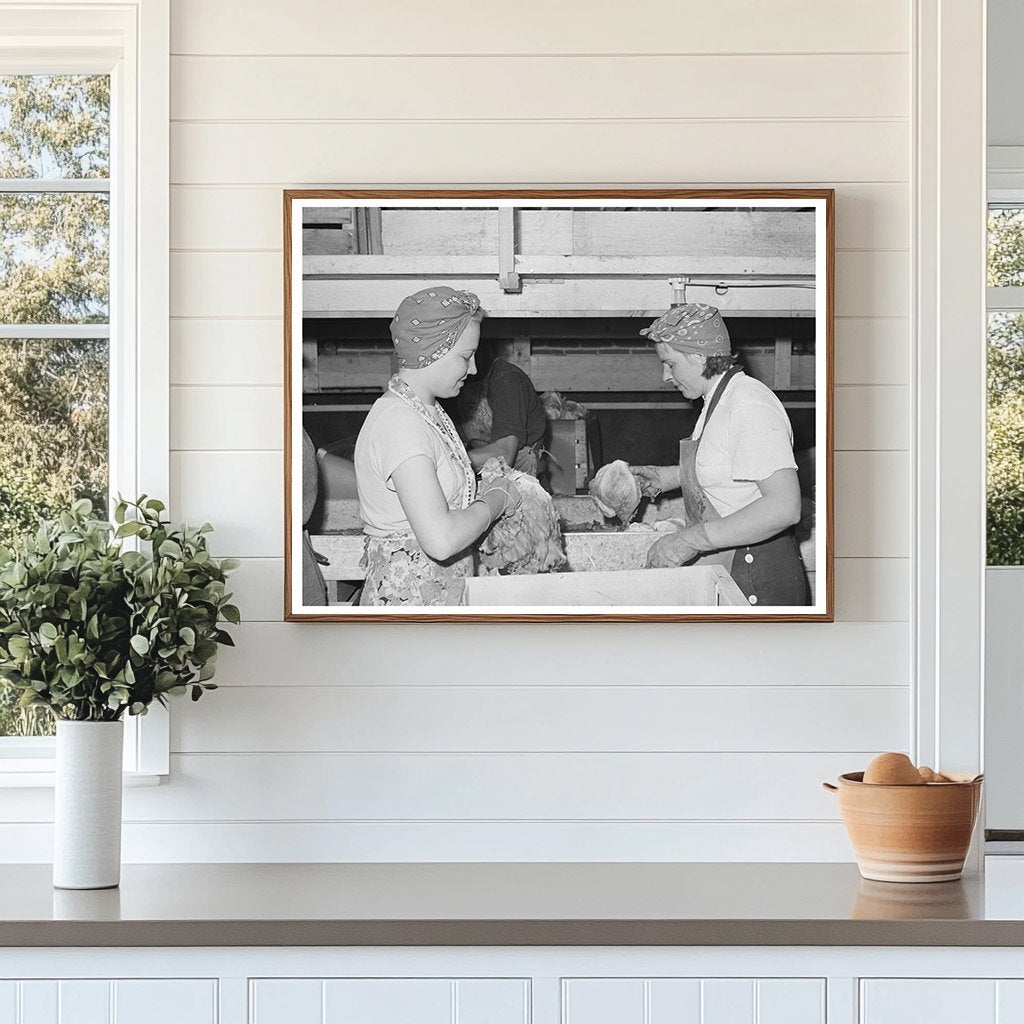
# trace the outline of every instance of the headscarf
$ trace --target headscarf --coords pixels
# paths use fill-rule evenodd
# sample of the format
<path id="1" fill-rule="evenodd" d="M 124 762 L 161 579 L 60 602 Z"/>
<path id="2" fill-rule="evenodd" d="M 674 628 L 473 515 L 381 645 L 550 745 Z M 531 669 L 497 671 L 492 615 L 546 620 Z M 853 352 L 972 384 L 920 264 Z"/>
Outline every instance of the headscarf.
<path id="1" fill-rule="evenodd" d="M 443 286 L 434 286 L 416 292 L 401 302 L 391 323 L 390 328 L 399 366 L 415 369 L 422 368 L 441 358 L 453 347 L 472 317 L 480 307 L 480 300 L 474 293 Z"/>
<path id="2" fill-rule="evenodd" d="M 731 351 L 729 332 L 718 308 L 704 303 L 687 303 L 672 308 L 639 333 L 646 336 L 655 344 L 665 344 L 680 352 L 704 355 L 728 355 Z"/>

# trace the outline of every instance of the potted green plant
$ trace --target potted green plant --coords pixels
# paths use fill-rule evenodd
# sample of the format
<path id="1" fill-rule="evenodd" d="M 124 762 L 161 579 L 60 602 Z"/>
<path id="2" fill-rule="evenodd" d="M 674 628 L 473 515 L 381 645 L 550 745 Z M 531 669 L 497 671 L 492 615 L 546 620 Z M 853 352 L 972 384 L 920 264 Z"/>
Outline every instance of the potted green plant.
<path id="1" fill-rule="evenodd" d="M 144 495 L 136 501 L 118 501 L 112 523 L 93 518 L 91 502 L 80 500 L 9 549 L 0 548 L 0 677 L 21 692 L 21 706 L 46 706 L 56 718 L 57 766 L 55 804 L 54 885 L 61 888 L 107 888 L 119 884 L 120 864 L 123 716 L 145 714 L 154 700 L 165 706 L 169 696 L 189 693 L 194 701 L 210 688 L 219 645 L 234 645 L 222 622 L 239 623 L 239 613 L 226 590 L 226 577 L 240 563 L 211 556 L 205 543 L 212 526 L 173 525 L 164 517 L 165 505 Z"/>

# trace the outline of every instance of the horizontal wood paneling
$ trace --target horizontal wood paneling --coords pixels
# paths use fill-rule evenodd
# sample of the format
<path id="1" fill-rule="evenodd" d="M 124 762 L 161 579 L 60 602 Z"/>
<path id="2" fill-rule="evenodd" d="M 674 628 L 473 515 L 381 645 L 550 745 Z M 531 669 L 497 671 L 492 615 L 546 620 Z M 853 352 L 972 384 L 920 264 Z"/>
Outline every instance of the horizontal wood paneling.
<path id="1" fill-rule="evenodd" d="M 172 253 L 171 311 L 173 316 L 203 317 L 281 316 L 283 309 L 282 258 L 277 252 L 230 251 L 226 252 L 189 251 Z M 836 313 L 842 317 L 906 317 L 909 313 L 909 291 L 910 257 L 907 251 L 848 250 L 836 253 Z M 333 292 L 345 288 L 345 281 L 319 282 L 306 285 L 306 291 Z M 393 284 L 385 290 L 393 291 Z"/>
<path id="2" fill-rule="evenodd" d="M 284 558 L 243 558 L 239 568 L 229 578 L 229 590 L 238 596 L 239 605 L 244 621 L 258 621 L 281 622 L 284 612 Z"/>
<path id="3" fill-rule="evenodd" d="M 458 118 L 482 120 L 588 118 L 598 109 L 605 118 L 776 118 L 780 116 L 824 119 L 906 117 L 909 99 L 909 64 L 903 54 L 596 57 L 482 56 L 467 54 L 457 57 L 212 57 L 175 57 L 171 66 L 171 112 L 173 120 L 367 120 Z"/>
<path id="4" fill-rule="evenodd" d="M 274 557 L 283 555 L 283 454 L 279 452 L 188 451 L 171 453 L 171 484 L 174 515 L 189 520 L 208 520 L 218 525 L 210 546 L 219 553 L 242 557 Z M 836 452 L 835 550 L 838 557 L 909 557 L 909 525 L 906 514 L 910 500 L 910 455 L 899 452 Z"/>
<path id="5" fill-rule="evenodd" d="M 170 385 L 283 385 L 284 342 L 283 321 L 276 319 L 205 320 L 172 320 L 170 327 Z"/>
<path id="6" fill-rule="evenodd" d="M 904 623 L 774 623 L 769 625 L 730 623 L 519 625 L 513 630 L 500 624 L 446 625 L 420 624 L 334 625 L 278 622 L 245 624 L 232 630 L 238 645 L 219 654 L 217 682 L 277 687 L 294 683 L 334 685 L 436 685 L 513 686 L 674 685 L 719 680 L 746 686 L 857 686 L 866 684 L 905 687 L 910 677 L 910 643 L 908 629 Z"/>
<path id="7" fill-rule="evenodd" d="M 909 735 L 911 662 L 910 459 L 908 448 L 912 348 L 910 316 L 910 4 L 883 0 L 791 0 L 785 11 L 749 0 L 695 6 L 664 0 L 595 13 L 592 5 L 524 2 L 510 15 L 458 0 L 434 8 L 406 0 L 356 8 L 326 0 L 176 0 L 172 5 L 171 245 L 172 303 L 172 513 L 214 523 L 213 550 L 246 557 L 232 583 L 246 620 L 218 662 L 219 691 L 172 712 L 175 748 L 170 785 L 126 792 L 125 859 L 130 860 L 849 860 L 851 850 L 834 801 L 817 783 L 863 766 L 874 749 L 905 747 Z M 282 623 L 282 188 L 321 185 L 506 184 L 814 185 L 837 188 L 836 382 L 836 478 L 837 624 L 342 626 Z M 52 857 L 52 790 L 5 790 L 0 822 L 0 862 Z"/>
<path id="8" fill-rule="evenodd" d="M 122 852 L 126 863 L 372 862 L 393 861 L 473 862 L 478 861 L 692 861 L 747 862 L 752 861 L 841 862 L 851 860 L 849 839 L 840 820 L 781 822 L 634 822 L 498 822 L 488 820 L 477 822 L 287 822 L 131 822 L 124 824 Z M 53 826 L 48 821 L 0 826 L 0 864 L 52 861 Z"/>
<path id="9" fill-rule="evenodd" d="M 183 754 L 170 757 L 174 786 L 125 791 L 125 820 L 339 820 L 620 819 L 725 820 L 832 819 L 838 814 L 834 796 L 821 788 L 819 782 L 868 763 L 875 752 L 850 753 L 722 754 L 711 753 L 463 754 L 452 753 L 223 755 Z"/>
<path id="10" fill-rule="evenodd" d="M 443 8 L 425 7 L 414 0 L 395 0 L 385 5 L 341 6 L 329 0 L 296 0 L 284 6 L 276 0 L 252 0 L 242 16 L 235 0 L 175 0 L 171 21 L 172 53 L 361 54 L 425 53 L 458 54 L 525 53 L 642 53 L 683 52 L 718 53 L 906 51 L 910 44 L 909 6 L 895 6 L 892 0 L 842 0 L 823 7 L 819 0 L 788 0 L 784 10 L 767 10 L 756 0 L 725 0 L 705 7 L 681 6 L 674 0 L 654 0 L 641 5 L 604 7 L 597 18 L 593 6 L 581 0 L 555 5 L 539 0 L 525 0 L 516 7 L 516 18 L 501 18 L 501 9 L 482 6 L 473 0 L 447 0 Z"/>
<path id="11" fill-rule="evenodd" d="M 744 184 L 779 181 L 906 182 L 909 175 L 908 124 L 900 121 L 772 121 L 720 122 L 674 121 L 624 122 L 594 120 L 554 122 L 267 123 L 176 123 L 171 126 L 171 183 L 328 185 L 463 183 L 596 183 L 649 182 Z"/>
<path id="12" fill-rule="evenodd" d="M 280 253 L 240 251 L 236 252 L 195 252 L 171 254 L 171 270 L 170 307 L 172 316 L 207 317 L 283 317 L 283 263 Z"/>
<path id="13" fill-rule="evenodd" d="M 909 293 L 911 262 L 909 253 L 905 251 L 886 251 L 852 250 L 836 252 L 835 265 L 836 316 L 841 317 L 908 317 L 910 312 Z"/>
<path id="14" fill-rule="evenodd" d="M 835 449 L 841 451 L 893 450 L 904 451 L 910 448 L 910 388 L 905 386 L 842 386 L 835 389 Z"/>
<path id="15" fill-rule="evenodd" d="M 910 471 L 910 453 L 894 452 L 842 452 L 835 455 L 835 552 L 844 556 L 903 558 L 910 556 L 910 522 L 908 513 L 911 508 Z"/>
<path id="16" fill-rule="evenodd" d="M 778 821 L 804 819 L 827 821 L 839 819 L 835 798 L 818 783 L 864 766 L 876 752 L 861 750 L 843 753 L 395 753 L 173 754 L 169 763 L 173 785 L 125 789 L 124 822 L 395 821 L 561 821 L 565 820 L 670 821 Z M 53 791 L 15 788 L 5 821 L 52 822 Z"/>
<path id="17" fill-rule="evenodd" d="M 906 558 L 844 558 L 835 559 L 836 603 L 836 621 L 856 622 L 908 621 L 910 617 L 911 562 Z"/>
<path id="18" fill-rule="evenodd" d="M 892 558 L 838 558 L 835 565 L 837 602 L 836 619 L 841 622 L 875 622 L 906 621 L 909 617 L 910 563 L 908 559 Z M 244 558 L 237 574 L 231 577 L 231 589 L 238 594 L 243 618 L 250 622 L 279 622 L 283 614 L 283 558 Z"/>
<path id="19" fill-rule="evenodd" d="M 200 387 L 172 387 L 170 391 L 171 433 L 171 448 L 175 450 L 283 450 L 283 396 L 281 386 L 239 387 L 204 386 Z"/>
<path id="20" fill-rule="evenodd" d="M 171 245 L 173 249 L 266 249 L 281 250 L 283 229 L 282 186 L 254 186 L 176 185 L 171 190 Z M 909 247 L 909 187 L 905 184 L 851 184 L 843 185 L 836 195 L 836 245 L 842 249 L 905 249 Z M 830 187 L 832 182 L 805 183 L 801 187 Z M 774 187 L 787 187 L 785 182 Z"/>
<path id="21" fill-rule="evenodd" d="M 835 325 L 835 382 L 840 385 L 861 384 L 894 385 L 909 384 L 912 346 L 909 320 L 902 318 L 884 318 L 855 317 L 837 319 Z"/>
<path id="22" fill-rule="evenodd" d="M 291 712 L 281 715 L 282 691 L 265 687 L 224 687 L 198 703 L 181 704 L 173 718 L 171 752 L 502 752 L 604 752 L 849 751 L 861 746 L 868 750 L 899 748 L 908 729 L 909 696 L 906 688 L 871 686 L 833 688 L 727 686 L 660 686 L 546 687 L 401 686 L 291 687 L 288 698 Z M 787 708 L 785 717 L 774 717 L 779 705 Z"/>
<path id="23" fill-rule="evenodd" d="M 210 549 L 222 555 L 233 554 L 252 556 L 283 556 L 283 452 L 176 453 L 172 451 L 170 460 L 171 514 L 179 519 L 193 523 L 212 522 L 217 529 L 210 537 Z"/>

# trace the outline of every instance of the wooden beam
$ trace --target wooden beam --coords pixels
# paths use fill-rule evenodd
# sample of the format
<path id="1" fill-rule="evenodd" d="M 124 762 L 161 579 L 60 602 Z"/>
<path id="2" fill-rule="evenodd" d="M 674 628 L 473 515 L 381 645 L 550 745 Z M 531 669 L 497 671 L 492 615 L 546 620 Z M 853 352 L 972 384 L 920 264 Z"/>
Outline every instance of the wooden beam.
<path id="1" fill-rule="evenodd" d="M 774 390 L 779 391 L 786 391 L 791 389 L 792 383 L 792 339 L 788 337 L 776 338 L 775 345 Z"/>
<path id="2" fill-rule="evenodd" d="M 716 284 L 720 279 L 799 280 L 813 283 L 815 269 L 814 258 L 800 255 L 760 256 L 739 252 L 727 255 L 708 255 L 698 251 L 686 255 L 622 256 L 528 255 L 512 254 L 499 250 L 499 273 L 513 272 L 524 277 L 570 277 L 643 276 L 669 279 L 684 276 L 694 283 Z M 322 244 L 320 252 L 307 252 L 303 258 L 303 278 L 334 278 L 451 275 L 495 276 L 494 257 L 466 254 L 329 254 Z"/>
<path id="3" fill-rule="evenodd" d="M 322 353 L 319 358 L 319 391 L 326 392 L 344 389 L 361 390 L 384 389 L 393 371 L 392 364 L 393 352 L 382 349 L 370 352 L 336 350 Z"/>
<path id="4" fill-rule="evenodd" d="M 688 257 L 693 254 L 813 255 L 815 244 L 815 223 L 813 210 L 734 208 L 710 209 L 518 209 L 516 213 L 517 253 L 527 255 L 669 255 Z M 499 227 L 499 207 L 449 208 L 389 208 L 383 209 L 384 250 L 391 254 L 440 254 L 451 256 L 474 254 L 494 257 Z"/>
<path id="5" fill-rule="evenodd" d="M 603 317 L 626 316 L 654 318 L 664 313 L 670 303 L 671 291 L 666 278 L 625 277 L 615 278 L 567 278 L 556 281 L 525 280 L 522 293 L 509 293 L 501 289 L 495 277 L 437 276 L 434 281 L 475 292 L 489 316 L 527 317 Z M 361 316 L 392 317 L 396 308 L 411 290 L 408 279 L 367 277 L 343 280 L 305 279 L 301 290 L 304 317 Z M 725 316 L 815 317 L 815 291 L 811 288 L 788 286 L 746 288 L 734 287 L 719 296 L 713 287 L 691 283 L 688 288 L 689 301 L 706 301 L 719 307 Z"/>
<path id="6" fill-rule="evenodd" d="M 359 253 L 374 256 L 379 256 L 383 254 L 381 218 L 381 212 L 379 208 L 359 207 L 355 209 L 355 221 L 358 244 L 357 249 Z"/>
<path id="7" fill-rule="evenodd" d="M 504 292 L 519 293 L 522 289 L 520 277 L 516 272 L 515 237 L 515 209 L 509 205 L 498 209 L 499 232 L 498 237 L 498 255 L 499 285 Z"/>

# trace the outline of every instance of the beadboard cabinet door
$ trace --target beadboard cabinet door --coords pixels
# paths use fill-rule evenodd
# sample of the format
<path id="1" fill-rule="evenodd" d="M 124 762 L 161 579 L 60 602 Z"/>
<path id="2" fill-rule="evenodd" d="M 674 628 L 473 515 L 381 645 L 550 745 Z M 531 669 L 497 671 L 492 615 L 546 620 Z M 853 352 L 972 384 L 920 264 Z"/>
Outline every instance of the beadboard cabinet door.
<path id="1" fill-rule="evenodd" d="M 825 983 L 823 979 L 700 979 L 652 978 L 648 979 L 564 979 L 562 987 L 562 1020 L 567 1024 L 825 1024 Z"/>
<path id="2" fill-rule="evenodd" d="M 967 979 L 879 979 L 862 981 L 860 1024 L 1018 1024 L 1024 1020 L 1024 981 L 1015 980 Z"/>
<path id="3" fill-rule="evenodd" d="M 217 981 L 212 979 L 176 979 L 172 980 L 138 979 L 126 980 L 89 979 L 85 980 L 62 980 L 0 981 L 0 1024 L 185 1024 L 217 1024 Z"/>
<path id="4" fill-rule="evenodd" d="M 261 978 L 250 981 L 250 1024 L 453 1024 L 520 1024 L 529 1019 L 529 982 L 524 979 L 381 978 L 377 979 L 287 979 Z"/>

